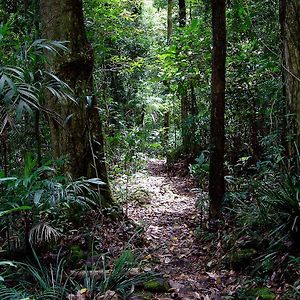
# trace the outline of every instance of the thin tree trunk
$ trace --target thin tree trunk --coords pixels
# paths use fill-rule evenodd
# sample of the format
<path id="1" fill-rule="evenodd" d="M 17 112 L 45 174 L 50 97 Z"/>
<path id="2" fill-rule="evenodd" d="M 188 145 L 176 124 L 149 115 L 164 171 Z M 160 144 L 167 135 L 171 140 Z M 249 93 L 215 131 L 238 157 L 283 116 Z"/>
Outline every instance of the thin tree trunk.
<path id="1" fill-rule="evenodd" d="M 35 132 L 36 150 L 37 154 L 37 165 L 40 167 L 42 165 L 41 150 L 41 142 L 40 125 L 40 114 L 39 110 L 36 110 L 35 113 L 35 118 L 34 122 Z"/>
<path id="2" fill-rule="evenodd" d="M 167 42 L 169 45 L 173 29 L 172 11 L 173 9 L 173 0 L 168 0 L 167 18 Z"/>
<path id="3" fill-rule="evenodd" d="M 192 140 L 192 136 L 190 130 L 188 122 L 190 107 L 189 109 L 189 104 L 188 89 L 183 81 L 178 87 L 180 92 L 179 94 L 180 98 L 181 114 L 181 124 L 182 142 L 183 152 L 185 155 L 189 154 Z"/>
<path id="4" fill-rule="evenodd" d="M 4 171 L 4 176 L 7 177 L 8 177 L 8 143 L 8 137 L 7 128 L 4 128 L 1 137 L 0 135 L 1 141 L 1 143 L 3 147 L 3 158 L 2 162 Z"/>
<path id="5" fill-rule="evenodd" d="M 225 136 L 224 120 L 225 102 L 225 71 L 226 49 L 226 7 L 225 0 L 212 0 L 212 19 L 213 41 L 212 74 L 211 91 L 212 95 L 211 112 L 211 121 L 210 130 L 211 134 L 210 151 L 209 189 L 210 203 L 210 218 L 212 219 L 220 217 L 222 204 L 225 192 L 224 169 L 224 158 Z"/>
<path id="6" fill-rule="evenodd" d="M 180 0 L 178 1 L 179 9 L 179 26 L 181 27 L 185 27 L 186 25 L 186 1 L 184 0 Z"/>
<path id="7" fill-rule="evenodd" d="M 28 0 L 24 0 L 24 7 L 25 13 L 27 13 L 29 5 L 29 1 Z"/>
<path id="8" fill-rule="evenodd" d="M 173 4 L 173 0 L 168 0 L 167 19 L 167 44 L 170 44 L 171 40 L 171 36 L 173 31 L 173 23 L 172 16 Z M 167 146 L 169 138 L 170 123 L 171 113 L 170 109 L 169 109 L 165 112 L 164 116 L 164 120 L 163 137 L 163 144 Z"/>
<path id="9" fill-rule="evenodd" d="M 183 82 L 179 84 L 180 95 L 181 111 L 181 121 L 182 141 L 183 151 L 184 155 L 188 155 L 192 149 L 191 145 L 193 142 L 193 134 L 192 134 L 189 122 L 190 110 L 190 104 L 188 93 L 188 88 L 186 83 L 184 82 Z M 186 5 L 185 0 L 179 0 L 178 2 L 179 16 L 179 27 L 182 28 L 186 26 Z"/>
<path id="10" fill-rule="evenodd" d="M 255 165 L 261 158 L 262 149 L 258 139 L 259 133 L 259 120 L 257 119 L 256 106 L 255 100 L 252 97 L 251 101 L 252 101 L 251 113 L 249 121 L 250 121 L 249 127 L 250 129 L 250 138 L 252 157 L 252 161 Z"/>
<path id="11" fill-rule="evenodd" d="M 106 203 L 110 203 L 112 199 L 108 181 L 107 173 L 104 155 L 104 140 L 102 131 L 102 127 L 99 116 L 96 99 L 93 95 L 93 89 L 92 72 L 94 63 L 92 46 L 87 41 L 84 24 L 82 0 L 41 0 L 40 5 L 42 24 L 42 37 L 51 40 L 68 41 L 69 53 L 59 56 L 50 56 L 52 67 L 52 71 L 62 80 L 68 83 L 75 93 L 77 103 L 66 102 L 60 101 L 49 94 L 46 100 L 46 105 L 48 109 L 57 112 L 66 122 L 63 126 L 50 116 L 50 125 L 54 158 L 66 157 L 65 171 L 74 179 L 82 177 L 97 177 L 102 179 L 106 184 L 102 191 L 102 195 Z"/>

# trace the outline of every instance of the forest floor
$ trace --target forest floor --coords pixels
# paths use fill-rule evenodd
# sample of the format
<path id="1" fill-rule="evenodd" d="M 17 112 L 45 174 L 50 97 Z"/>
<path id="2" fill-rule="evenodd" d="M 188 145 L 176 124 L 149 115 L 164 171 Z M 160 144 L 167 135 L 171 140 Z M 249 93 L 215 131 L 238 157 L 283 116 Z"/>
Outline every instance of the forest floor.
<path id="1" fill-rule="evenodd" d="M 230 270 L 213 270 L 214 260 L 219 256 L 218 249 L 221 245 L 212 246 L 211 241 L 200 240 L 197 235 L 201 222 L 200 214 L 195 205 L 196 199 L 203 196 L 197 188 L 195 180 L 187 175 L 183 176 L 178 172 L 168 172 L 163 160 L 151 160 L 148 165 L 148 171 L 134 174 L 128 183 L 130 195 L 133 200 L 124 205 L 124 209 L 130 218 L 145 227 L 144 237 L 146 247 L 144 261 L 146 268 L 162 274 L 163 281 L 168 285 L 163 294 L 163 289 L 158 288 L 156 293 L 152 293 L 151 299 L 206 299 L 232 299 L 229 295 L 233 295 L 238 286 L 236 274 Z M 135 296 L 130 299 L 144 299 L 146 298 Z"/>

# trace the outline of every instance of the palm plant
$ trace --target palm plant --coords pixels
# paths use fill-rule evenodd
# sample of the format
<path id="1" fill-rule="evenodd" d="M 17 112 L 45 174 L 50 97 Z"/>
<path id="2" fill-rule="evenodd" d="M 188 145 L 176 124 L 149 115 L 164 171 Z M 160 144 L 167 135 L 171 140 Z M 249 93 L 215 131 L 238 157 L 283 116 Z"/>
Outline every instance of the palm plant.
<path id="1" fill-rule="evenodd" d="M 23 59 L 14 59 L 14 62 L 18 61 L 20 65 L 11 65 L 9 60 L 0 64 L 0 89 L 1 109 L 0 113 L 1 121 L 1 131 L 2 133 L 6 125 L 12 125 L 12 121 L 16 118 L 20 118 L 25 112 L 32 114 L 34 109 L 44 110 L 42 103 L 43 93 L 47 90 L 60 100 L 73 99 L 71 95 L 72 92 L 68 85 L 62 81 L 55 75 L 46 71 L 41 64 L 45 59 L 44 50 L 59 54 L 58 50 L 67 52 L 67 48 L 63 42 L 49 41 L 42 39 L 34 40 L 27 48 L 22 48 Z M 0 48 L 0 53 L 3 52 Z"/>
<path id="2" fill-rule="evenodd" d="M 300 228 L 300 155 L 296 146 L 296 152 L 297 154 L 294 160 L 294 167 L 292 171 L 288 166 L 288 163 L 282 163 L 282 173 L 277 183 L 264 183 L 259 187 L 259 191 L 261 198 L 259 198 L 259 206 L 267 208 L 269 212 L 268 218 L 272 221 L 273 225 L 276 224 L 275 229 L 270 233 L 275 234 L 279 233 L 282 236 L 288 235 L 296 241 L 299 236 Z"/>
<path id="3" fill-rule="evenodd" d="M 10 276 L 9 273 L 3 275 L 3 279 L 0 285 L 0 298 L 9 300 L 16 299 L 28 300 L 33 299 L 39 300 L 46 299 L 65 299 L 68 292 L 67 287 L 69 280 L 68 276 L 65 273 L 65 261 L 58 258 L 55 266 L 44 266 L 42 263 L 34 251 L 33 250 L 34 257 L 34 261 L 25 263 L 21 262 L 4 262 L 2 263 L 14 268 L 14 277 Z M 0 267 L 2 264 L 0 261 Z"/>
<path id="4" fill-rule="evenodd" d="M 134 267 L 138 266 L 138 259 L 131 250 L 125 249 L 120 255 L 114 263 L 111 271 L 108 270 L 104 258 L 99 262 L 94 265 L 92 271 L 85 270 L 85 276 L 82 282 L 76 282 L 68 276 L 65 267 L 65 261 L 58 258 L 55 266 L 44 266 L 33 250 L 34 261 L 25 263 L 9 262 L 5 262 L 16 269 L 14 278 L 2 276 L 4 281 L 0 285 L 0 298 L 6 300 L 19 299 L 27 300 L 34 299 L 38 300 L 53 299 L 80 299 L 69 291 L 78 291 L 83 290 L 87 292 L 90 299 L 97 299 L 108 291 L 114 291 L 123 296 L 124 298 L 134 291 L 135 287 L 140 285 L 145 282 L 153 280 L 157 275 L 153 273 L 144 273 L 132 276 L 130 272 Z M 98 268 L 104 272 L 102 277 L 95 276 L 96 272 Z M 16 285 L 16 275 L 19 279 Z M 14 287 L 7 287 L 9 285 Z"/>
<path id="5" fill-rule="evenodd" d="M 41 218 L 42 214 L 48 211 L 51 215 L 55 215 L 55 211 L 62 214 L 62 206 L 67 205 L 69 208 L 74 206 L 87 208 L 99 206 L 99 196 L 97 191 L 94 187 L 105 183 L 96 178 L 88 179 L 81 179 L 76 181 L 72 181 L 67 178 L 56 175 L 56 170 L 48 165 L 37 168 L 36 162 L 31 155 L 26 155 L 23 177 L 6 177 L 0 178 L 0 184 L 3 188 L 3 197 L 1 201 L 0 221 L 7 234 L 7 247 L 8 251 L 15 248 L 20 248 L 24 241 L 27 248 L 29 247 L 29 241 L 33 244 L 40 244 L 52 241 L 56 241 L 61 235 L 57 229 L 45 217 Z"/>
<path id="6" fill-rule="evenodd" d="M 108 269 L 104 257 L 96 263 L 93 267 L 92 271 L 85 271 L 84 285 L 91 296 L 91 299 L 95 299 L 109 291 L 113 291 L 117 293 L 126 299 L 133 292 L 137 286 L 140 286 L 144 283 L 152 280 L 156 278 L 157 274 L 150 272 L 133 275 L 130 274 L 133 268 L 136 268 L 139 264 L 139 258 L 133 253 L 131 249 L 127 248 L 121 253 L 114 263 L 111 270 Z M 103 271 L 103 276 L 99 279 L 95 275 L 98 268 Z"/>
<path id="7" fill-rule="evenodd" d="M 13 24 L 13 20 L 9 20 L 8 22 L 0 24 L 0 123 L 0 137 L 6 149 L 6 145 L 9 137 L 9 128 L 15 128 L 17 124 L 21 119 L 24 124 L 24 115 L 30 115 L 34 121 L 35 135 L 37 147 L 36 151 L 40 164 L 41 158 L 40 139 L 39 134 L 40 112 L 45 112 L 49 116 L 56 119 L 58 123 L 63 124 L 63 119 L 53 111 L 50 111 L 44 107 L 43 99 L 45 93 L 50 93 L 60 101 L 75 101 L 72 96 L 72 91 L 69 86 L 52 73 L 46 70 L 47 57 L 46 52 L 50 52 L 57 55 L 69 49 L 65 46 L 66 42 L 52 41 L 48 41 L 44 39 L 33 39 L 31 35 L 24 35 L 14 32 Z M 5 153 L 3 162 L 6 175 L 8 174 L 7 153 Z"/>

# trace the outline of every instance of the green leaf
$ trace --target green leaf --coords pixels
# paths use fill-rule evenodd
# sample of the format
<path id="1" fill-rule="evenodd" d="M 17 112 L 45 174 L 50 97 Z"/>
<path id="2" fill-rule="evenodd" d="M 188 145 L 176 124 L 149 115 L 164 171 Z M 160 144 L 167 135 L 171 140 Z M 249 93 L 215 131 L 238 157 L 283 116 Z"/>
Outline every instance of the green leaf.
<path id="1" fill-rule="evenodd" d="M 0 261 L 0 266 L 7 266 L 16 267 L 16 266 L 13 262 L 9 261 Z"/>
<path id="2" fill-rule="evenodd" d="M 17 177 L 3 177 L 5 178 L 0 178 L 0 183 L 3 182 L 10 181 L 14 181 L 18 179 Z"/>
<path id="3" fill-rule="evenodd" d="M 4 217 L 2 216 L 6 215 L 10 214 L 14 212 L 19 212 L 28 211 L 32 209 L 32 207 L 30 206 L 22 206 L 14 208 L 8 210 L 2 211 L 0 211 L 0 217 Z"/>
<path id="4" fill-rule="evenodd" d="M 93 100 L 93 96 L 86 96 L 87 107 L 90 108 L 92 107 Z"/>
<path id="5" fill-rule="evenodd" d="M 91 178 L 84 181 L 91 184 L 102 185 L 106 185 L 106 183 L 102 181 L 98 178 Z"/>
<path id="6" fill-rule="evenodd" d="M 33 201 L 35 205 L 39 205 L 42 195 L 45 191 L 46 190 L 41 190 L 43 189 L 39 190 L 38 190 L 35 192 Z"/>

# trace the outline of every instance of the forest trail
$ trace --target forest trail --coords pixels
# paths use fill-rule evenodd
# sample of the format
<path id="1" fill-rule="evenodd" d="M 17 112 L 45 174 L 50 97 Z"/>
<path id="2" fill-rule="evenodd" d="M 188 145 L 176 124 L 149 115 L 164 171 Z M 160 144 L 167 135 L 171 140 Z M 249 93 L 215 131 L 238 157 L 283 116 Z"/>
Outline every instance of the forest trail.
<path id="1" fill-rule="evenodd" d="M 171 288 L 169 292 L 164 294 L 158 294 L 151 299 L 206 299 L 225 299 L 221 295 L 229 295 L 235 287 L 235 276 L 229 271 L 222 271 L 220 275 L 212 271 L 206 272 L 207 257 L 210 247 L 197 241 L 195 236 L 196 228 L 200 225 L 199 214 L 195 207 L 195 202 L 198 196 L 195 182 L 192 178 L 179 176 L 167 173 L 164 160 L 150 160 L 147 173 L 138 173 L 133 176 L 130 188 L 133 194 L 140 194 L 137 201 L 131 202 L 125 206 L 128 216 L 136 222 L 142 224 L 145 228 L 146 250 L 147 254 L 144 259 L 149 261 L 150 268 L 162 274 L 164 278 Z"/>

